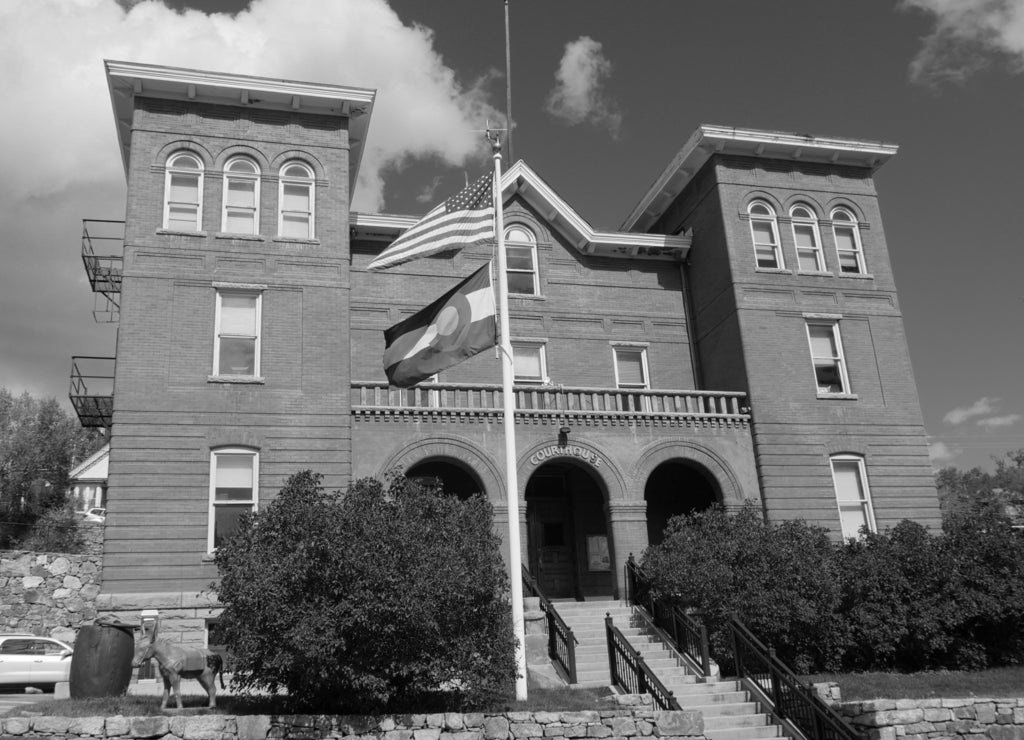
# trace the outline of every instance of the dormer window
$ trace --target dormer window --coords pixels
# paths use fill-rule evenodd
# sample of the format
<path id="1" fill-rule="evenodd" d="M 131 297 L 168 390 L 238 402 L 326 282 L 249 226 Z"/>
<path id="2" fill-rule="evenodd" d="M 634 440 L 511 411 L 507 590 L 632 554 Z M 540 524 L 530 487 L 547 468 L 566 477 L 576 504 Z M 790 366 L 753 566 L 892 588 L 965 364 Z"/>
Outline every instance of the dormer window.
<path id="1" fill-rule="evenodd" d="M 204 169 L 201 160 L 195 155 L 184 151 L 171 156 L 167 161 L 165 179 L 165 195 L 163 228 L 174 231 L 197 232 L 201 230 L 202 218 L 202 190 Z"/>
<path id="2" fill-rule="evenodd" d="M 833 232 L 835 239 L 840 272 L 846 274 L 863 274 L 867 273 L 857 221 L 851 212 L 843 208 L 837 208 L 832 213 Z"/>
<path id="3" fill-rule="evenodd" d="M 283 237 L 302 239 L 315 239 L 314 223 L 315 183 L 312 170 L 305 164 L 298 162 L 290 162 L 282 168 L 280 178 L 279 207 L 279 235 Z"/>
<path id="4" fill-rule="evenodd" d="M 755 252 L 756 264 L 758 268 L 767 269 L 784 269 L 784 263 L 781 251 L 776 215 L 772 207 L 763 201 L 754 201 L 748 207 L 752 240 Z"/>
<path id="5" fill-rule="evenodd" d="M 260 170 L 252 160 L 242 157 L 231 159 L 226 165 L 224 171 L 224 191 L 223 198 L 222 231 L 227 233 L 252 235 L 259 234 L 259 208 Z"/>

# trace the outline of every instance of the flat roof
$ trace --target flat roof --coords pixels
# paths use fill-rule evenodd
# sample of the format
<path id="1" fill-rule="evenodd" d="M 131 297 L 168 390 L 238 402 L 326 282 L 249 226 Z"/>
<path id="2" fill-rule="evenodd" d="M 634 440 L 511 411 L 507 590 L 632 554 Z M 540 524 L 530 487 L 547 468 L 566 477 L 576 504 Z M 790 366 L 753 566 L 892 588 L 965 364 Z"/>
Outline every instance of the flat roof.
<path id="1" fill-rule="evenodd" d="M 898 147 L 894 144 L 872 141 L 848 139 L 704 124 L 696 130 L 629 214 L 621 227 L 625 231 L 645 231 L 652 226 L 712 155 L 720 153 L 799 162 L 826 163 L 866 168 L 873 172 L 897 153 Z"/>
<path id="2" fill-rule="evenodd" d="M 353 193 L 370 121 L 376 91 L 371 89 L 269 78 L 109 60 L 104 60 L 119 143 L 126 174 L 129 166 L 132 115 L 135 95 L 158 98 L 204 102 L 248 108 L 291 111 L 348 118 L 350 151 L 349 198 Z"/>

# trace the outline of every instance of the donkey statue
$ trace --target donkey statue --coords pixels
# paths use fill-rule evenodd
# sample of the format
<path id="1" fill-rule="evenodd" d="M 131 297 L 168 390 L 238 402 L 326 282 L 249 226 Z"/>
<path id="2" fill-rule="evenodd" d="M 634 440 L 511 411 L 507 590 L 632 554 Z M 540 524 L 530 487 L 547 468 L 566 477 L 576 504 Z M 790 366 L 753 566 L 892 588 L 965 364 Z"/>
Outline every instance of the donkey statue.
<path id="1" fill-rule="evenodd" d="M 141 645 L 136 649 L 132 663 L 133 668 L 140 666 L 147 660 L 156 658 L 164 686 L 161 709 L 167 709 L 170 694 L 172 687 L 178 710 L 183 708 L 180 690 L 180 679 L 184 677 L 197 679 L 209 695 L 208 708 L 216 708 L 216 686 L 215 679 L 219 673 L 221 688 L 225 688 L 223 677 L 223 661 L 221 656 L 205 648 L 188 647 L 174 644 L 162 639 L 156 640 L 157 630 L 153 629 L 148 644 Z"/>

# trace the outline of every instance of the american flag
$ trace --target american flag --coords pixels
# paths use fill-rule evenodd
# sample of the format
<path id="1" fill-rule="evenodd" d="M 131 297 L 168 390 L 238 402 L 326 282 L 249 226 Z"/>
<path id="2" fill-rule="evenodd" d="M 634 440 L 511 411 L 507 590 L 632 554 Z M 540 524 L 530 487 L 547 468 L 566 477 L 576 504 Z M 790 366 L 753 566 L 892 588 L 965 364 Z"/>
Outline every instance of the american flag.
<path id="1" fill-rule="evenodd" d="M 493 176 L 489 174 L 481 177 L 461 191 L 433 209 L 397 239 L 368 265 L 368 270 L 379 270 L 395 266 L 419 258 L 443 252 L 461 249 L 471 244 L 494 238 Z"/>

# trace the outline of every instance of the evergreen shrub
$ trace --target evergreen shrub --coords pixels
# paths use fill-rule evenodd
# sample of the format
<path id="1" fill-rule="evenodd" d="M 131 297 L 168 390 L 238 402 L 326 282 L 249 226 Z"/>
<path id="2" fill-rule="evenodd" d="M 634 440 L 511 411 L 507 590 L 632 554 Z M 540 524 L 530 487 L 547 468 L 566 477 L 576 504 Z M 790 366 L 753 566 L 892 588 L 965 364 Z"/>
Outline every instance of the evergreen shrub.
<path id="1" fill-rule="evenodd" d="M 212 587 L 225 607 L 220 623 L 227 646 L 235 661 L 235 680 L 243 689 L 285 691 L 295 709 L 322 711 L 407 711 L 440 701 L 453 708 L 475 705 L 505 695 L 516 674 L 506 571 L 492 529 L 492 508 L 482 495 L 465 501 L 396 476 L 387 488 L 373 478 L 356 481 L 345 494 L 324 492 L 319 475 L 304 471 L 292 476 L 275 500 L 261 512 L 244 518 L 238 533 L 216 551 L 220 581 Z"/>

